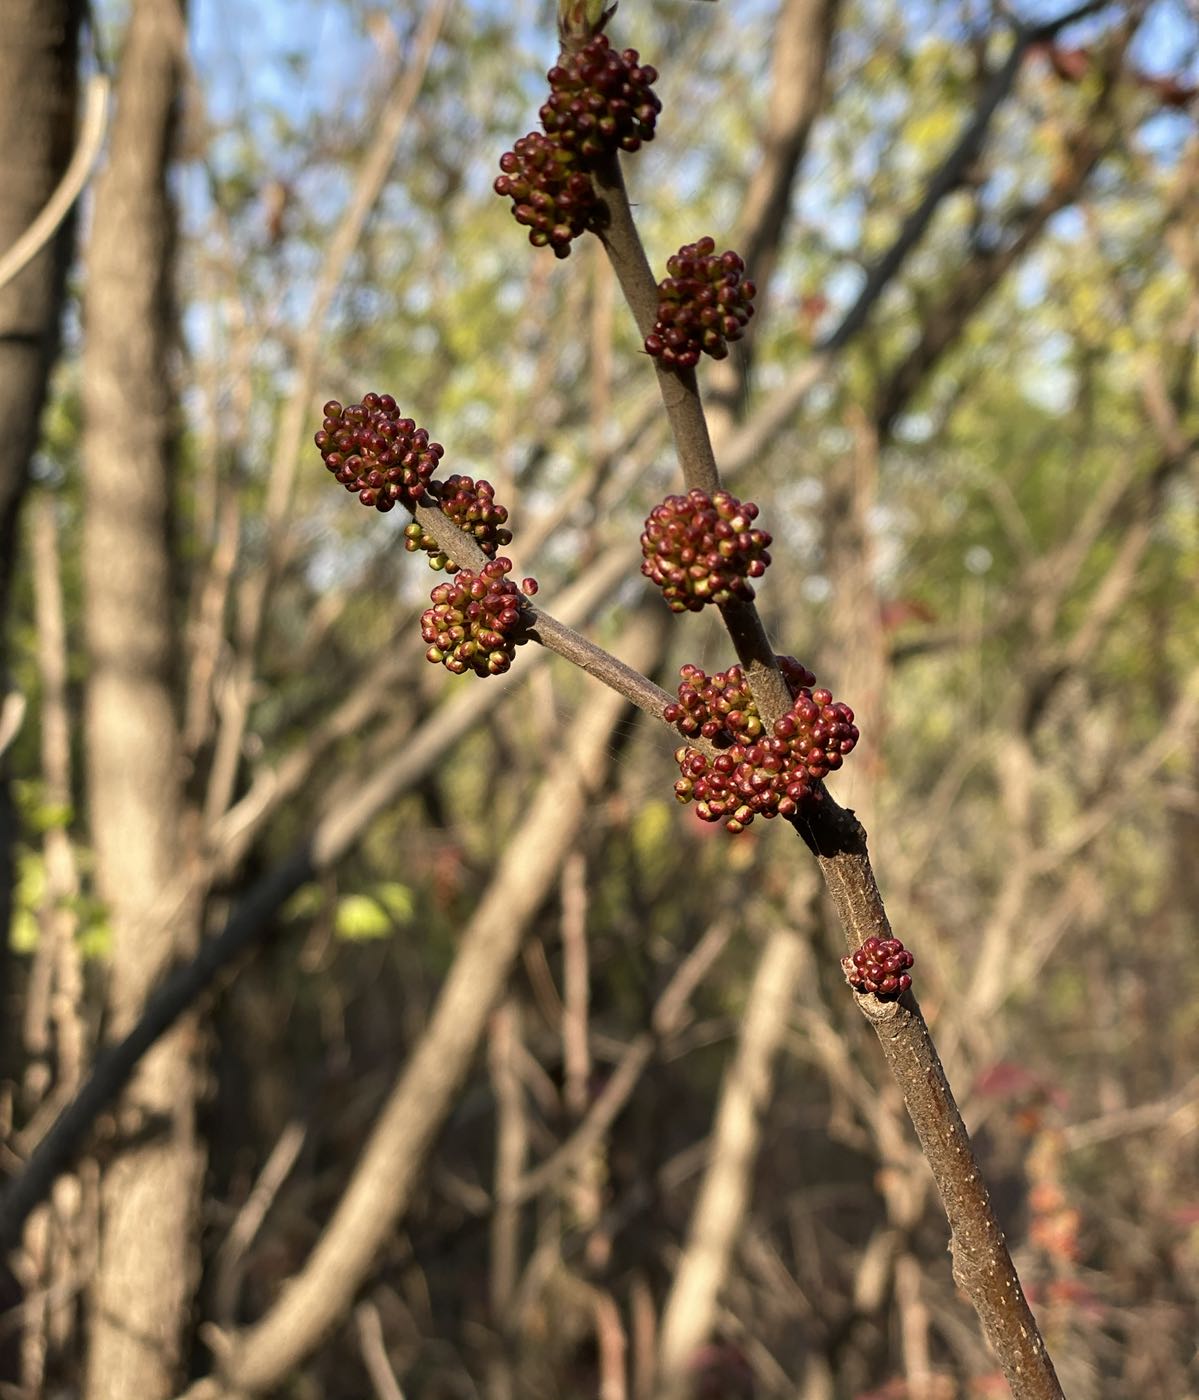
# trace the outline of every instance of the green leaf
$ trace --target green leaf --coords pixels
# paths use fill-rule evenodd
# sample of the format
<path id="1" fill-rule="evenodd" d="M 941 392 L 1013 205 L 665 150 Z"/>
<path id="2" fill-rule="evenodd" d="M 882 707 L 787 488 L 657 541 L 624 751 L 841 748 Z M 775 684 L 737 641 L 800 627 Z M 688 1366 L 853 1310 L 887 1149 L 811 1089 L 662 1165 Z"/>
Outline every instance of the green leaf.
<path id="1" fill-rule="evenodd" d="M 40 936 L 40 929 L 37 919 L 29 909 L 24 907 L 17 907 L 13 912 L 10 935 L 10 945 L 13 952 L 23 955 L 30 955 L 36 951 Z"/>
<path id="2" fill-rule="evenodd" d="M 367 941 L 389 936 L 393 930 L 393 924 L 386 908 L 377 900 L 369 896 L 359 894 L 343 896 L 338 902 L 335 920 L 335 932 L 338 937 L 351 941 Z"/>
<path id="3" fill-rule="evenodd" d="M 415 910 L 415 894 L 409 887 L 397 882 L 385 882 L 374 886 L 374 896 L 387 911 L 394 923 L 401 926 L 412 922 Z"/>
<path id="4" fill-rule="evenodd" d="M 284 904 L 281 917 L 287 921 L 314 917 L 322 905 L 324 896 L 318 884 L 310 882 L 301 886 Z"/>
<path id="5" fill-rule="evenodd" d="M 17 907 L 31 912 L 37 910 L 46 899 L 46 874 L 44 862 L 40 854 L 27 848 L 21 848 L 18 853 L 17 862 L 17 876 L 15 892 L 15 900 Z"/>

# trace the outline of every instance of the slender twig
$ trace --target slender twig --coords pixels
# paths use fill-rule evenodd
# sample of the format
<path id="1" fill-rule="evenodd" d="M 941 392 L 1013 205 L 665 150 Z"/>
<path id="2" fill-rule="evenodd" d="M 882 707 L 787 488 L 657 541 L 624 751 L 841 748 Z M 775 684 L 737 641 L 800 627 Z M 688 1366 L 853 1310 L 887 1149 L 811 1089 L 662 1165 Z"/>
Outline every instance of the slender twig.
<path id="1" fill-rule="evenodd" d="M 652 1017 L 652 1029 L 641 1033 L 627 1046 L 611 1075 L 575 1130 L 550 1156 L 526 1173 L 515 1186 L 514 1200 L 522 1203 L 543 1192 L 575 1164 L 585 1159 L 601 1142 L 624 1107 L 661 1041 L 682 1026 L 689 998 L 722 953 L 732 933 L 727 923 L 720 919 L 709 928 L 679 966 L 655 1006 Z"/>
<path id="2" fill-rule="evenodd" d="M 620 166 L 613 157 L 596 172 L 595 182 L 605 213 L 600 236 L 642 337 L 650 334 L 657 316 L 657 285 L 633 221 Z M 687 485 L 709 492 L 719 489 L 719 477 L 694 370 L 671 370 L 654 361 L 659 387 Z"/>
<path id="3" fill-rule="evenodd" d="M 855 1000 L 876 1031 L 889 1068 L 899 1087 L 935 1181 L 950 1227 L 955 1279 L 971 1301 L 1016 1400 L 1063 1400 L 1058 1380 L 1021 1286 L 968 1136 L 929 1031 L 915 998 L 909 991 L 900 1002 L 885 1003 L 864 995 Z M 827 798 L 795 825 L 816 856 L 851 949 L 871 937 L 889 938 L 893 935 L 869 860 L 864 831 L 854 815 Z"/>
<path id="4" fill-rule="evenodd" d="M 234 1323 L 246 1256 L 273 1204 L 299 1157 L 307 1136 L 307 1128 L 303 1122 L 292 1118 L 284 1128 L 218 1251 L 214 1265 L 216 1278 L 213 1309 L 219 1327 L 229 1327 Z"/>
<path id="5" fill-rule="evenodd" d="M 993 117 L 1013 85 L 1030 47 L 1055 36 L 1059 31 L 1101 9 L 1107 0 L 1089 0 L 1055 19 L 1037 25 L 1018 26 L 1009 56 L 987 83 L 975 112 L 950 153 L 933 175 L 919 203 L 906 220 L 897 237 L 869 271 L 859 295 L 835 329 L 817 347 L 822 352 L 839 350 L 860 331 L 883 289 L 889 285 L 924 234 L 941 202 L 955 189 L 981 150 Z"/>
<path id="6" fill-rule="evenodd" d="M 652 717 L 662 719 L 664 709 L 674 698 L 607 651 L 529 601 L 524 599 L 525 635 L 566 659 L 620 694 Z M 484 568 L 489 561 L 473 538 L 462 531 L 436 507 L 423 503 L 415 511 L 416 520 L 456 562 L 477 572 Z"/>
<path id="7" fill-rule="evenodd" d="M 614 656 L 540 609 L 529 606 L 528 636 L 572 662 L 655 718 L 661 720 L 664 709 L 674 698 Z"/>
<path id="8" fill-rule="evenodd" d="M 102 148 L 106 128 L 112 83 L 104 73 L 95 73 L 89 80 L 86 92 L 84 112 L 75 149 L 66 170 L 46 204 L 22 235 L 0 257 L 0 289 L 12 281 L 46 244 L 66 218 L 89 178 Z"/>
<path id="9" fill-rule="evenodd" d="M 404 1400 L 404 1394 L 390 1364 L 387 1354 L 382 1324 L 378 1309 L 372 1302 L 366 1301 L 355 1307 L 354 1316 L 362 1359 L 378 1400 Z"/>
<path id="10" fill-rule="evenodd" d="M 614 160 L 597 174 L 596 182 L 606 212 L 601 237 L 640 332 L 647 335 L 656 316 L 658 290 L 633 219 L 620 169 Z M 685 486 L 712 494 L 721 484 L 694 369 L 667 368 L 654 361 L 663 403 L 668 417 Z M 762 716 L 771 721 L 789 710 L 792 700 L 777 666 L 774 652 L 753 603 L 737 601 L 720 609 Z"/>

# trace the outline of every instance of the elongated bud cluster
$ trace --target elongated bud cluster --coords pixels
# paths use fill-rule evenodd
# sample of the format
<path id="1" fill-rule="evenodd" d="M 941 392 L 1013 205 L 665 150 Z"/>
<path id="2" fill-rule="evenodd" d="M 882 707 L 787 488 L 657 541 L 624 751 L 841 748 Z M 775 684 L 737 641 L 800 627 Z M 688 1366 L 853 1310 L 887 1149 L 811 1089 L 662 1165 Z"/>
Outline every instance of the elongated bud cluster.
<path id="1" fill-rule="evenodd" d="M 517 647 L 525 642 L 522 594 L 529 598 L 537 592 L 537 580 L 525 577 L 518 588 L 506 577 L 513 567 L 510 559 L 496 556 L 497 550 L 511 542 L 507 510 L 495 501 L 492 484 L 456 473 L 438 482 L 432 476 L 445 451 L 411 420 L 401 416 L 393 396 L 368 393 L 361 403 L 344 407 L 332 399 L 324 407 L 324 421 L 314 440 L 328 469 L 366 505 L 388 512 L 399 502 L 411 510 L 430 496 L 449 520 L 474 540 L 489 561 L 479 575 L 461 568 L 415 520 L 403 530 L 407 551 L 427 550 L 431 566 L 456 576 L 432 590 L 431 605 L 421 617 L 422 636 L 429 645 L 426 659 L 443 664 L 453 673 L 500 674 L 508 670 Z"/>
<path id="2" fill-rule="evenodd" d="M 549 246 L 560 259 L 569 255 L 572 242 L 584 232 L 597 227 L 603 211 L 590 176 L 599 163 L 620 149 L 630 153 L 652 138 L 661 103 L 651 89 L 658 76 L 654 67 L 642 64 L 636 50 L 616 51 L 602 33 L 596 34 L 578 51 L 567 55 L 547 73 L 551 93 L 539 111 L 543 129 L 520 138 L 500 159 L 501 174 L 494 183 L 496 193 L 511 200 L 515 221 L 529 229 L 529 241 L 535 246 Z"/>
<path id="3" fill-rule="evenodd" d="M 401 414 L 392 395 L 367 393 L 361 402 L 343 407 L 337 400 L 325 403 L 323 424 L 314 439 L 328 470 L 365 505 L 386 513 L 398 503 L 412 509 L 421 500 L 445 450 L 438 442 L 430 443 L 427 432 Z"/>
<path id="4" fill-rule="evenodd" d="M 894 999 L 910 988 L 912 980 L 908 972 L 914 964 L 914 955 L 905 949 L 901 940 L 895 938 L 883 939 L 871 936 L 854 953 L 841 959 L 842 967 L 849 985 L 859 993 L 872 993 L 882 999 Z"/>
<path id="5" fill-rule="evenodd" d="M 705 821 L 720 822 L 735 835 L 750 825 L 755 817 L 794 816 L 805 803 L 822 800 L 821 780 L 840 766 L 859 738 L 850 707 L 834 701 L 829 690 L 811 688 L 813 675 L 792 658 L 780 658 L 780 666 L 794 697 L 792 708 L 768 729 L 759 714 L 743 670 L 739 665 L 710 677 L 697 666 L 683 666 L 678 702 L 665 708 L 663 717 L 687 737 L 701 736 L 720 750 L 714 756 L 687 745 L 674 753 L 682 775 L 674 787 L 679 802 L 695 802 L 698 815 Z"/>
<path id="6" fill-rule="evenodd" d="M 728 342 L 739 340 L 754 310 L 755 283 L 744 278 L 745 266 L 739 254 L 730 250 L 717 254 L 713 238 L 705 237 L 683 247 L 667 261 L 668 276 L 658 284 L 659 303 L 655 325 L 645 341 L 645 350 L 666 365 L 682 368 L 695 367 L 702 352 L 718 360 L 728 356 Z"/>
<path id="7" fill-rule="evenodd" d="M 431 593 L 432 606 L 421 617 L 422 637 L 429 645 L 426 658 L 458 675 L 469 670 L 481 676 L 502 674 L 509 669 L 517 647 L 528 641 L 523 629 L 521 591 L 506 577 L 513 565 L 505 556 L 490 561 L 478 575 L 463 568 L 451 579 L 436 586 Z M 536 581 L 527 578 L 520 587 L 527 596 L 536 591 Z"/>
<path id="8" fill-rule="evenodd" d="M 742 503 L 725 490 L 711 496 L 697 489 L 686 495 L 672 495 L 654 509 L 647 518 L 641 540 L 643 558 L 642 573 L 656 583 L 673 612 L 700 611 L 706 603 L 724 604 L 735 599 L 752 600 L 755 595 L 749 579 L 762 577 L 770 561 L 771 534 L 752 527 L 759 508 L 751 502 Z"/>
<path id="9" fill-rule="evenodd" d="M 494 501 L 494 488 L 485 480 L 475 481 L 471 476 L 454 474 L 441 481 L 430 482 L 430 493 L 434 495 L 443 514 L 467 534 L 471 535 L 488 558 L 494 558 L 499 548 L 507 546 L 512 541 L 512 532 L 505 527 L 508 516 L 508 510 Z M 448 556 L 434 538 L 414 521 L 404 529 L 405 549 L 412 553 L 422 549 L 429 554 L 430 567 L 452 574 L 458 571 L 459 565 Z"/>

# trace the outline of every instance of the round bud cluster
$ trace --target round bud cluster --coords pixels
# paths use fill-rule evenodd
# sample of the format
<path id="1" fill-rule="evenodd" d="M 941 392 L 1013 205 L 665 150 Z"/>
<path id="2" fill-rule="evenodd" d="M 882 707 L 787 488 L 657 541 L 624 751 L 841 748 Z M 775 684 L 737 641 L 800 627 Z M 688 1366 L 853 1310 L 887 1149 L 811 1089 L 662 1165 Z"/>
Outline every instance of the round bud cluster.
<path id="1" fill-rule="evenodd" d="M 621 52 L 612 49 L 605 34 L 595 34 L 581 50 L 566 57 L 548 72 L 551 93 L 539 114 L 544 131 L 563 148 L 577 153 L 585 165 L 592 166 L 614 151 L 636 152 L 644 141 L 652 140 L 661 102 L 651 88 L 658 76 L 656 68 L 641 64 L 638 52 L 629 48 Z"/>
<path id="2" fill-rule="evenodd" d="M 658 284 L 659 301 L 656 324 L 644 343 L 646 351 L 669 367 L 693 368 L 698 362 L 701 351 L 719 360 L 728 356 L 728 342 L 740 339 L 753 311 L 754 283 L 743 277 L 745 266 L 740 254 L 730 250 L 716 255 L 714 239 L 706 236 L 693 244 L 685 245 L 667 261 L 668 276 Z"/>
<path id="3" fill-rule="evenodd" d="M 755 592 L 747 579 L 761 577 L 770 561 L 771 534 L 751 527 L 759 512 L 755 503 L 742 503 L 726 491 L 718 491 L 712 496 L 694 489 L 687 496 L 671 495 L 650 513 L 640 540 L 644 559 L 641 571 L 661 588 L 671 611 L 700 611 L 706 603 L 725 604 L 735 599 L 752 600 Z"/>
<path id="4" fill-rule="evenodd" d="M 422 638 L 430 645 L 425 657 L 431 662 L 440 663 L 457 675 L 472 669 L 479 676 L 502 674 L 509 669 L 517 647 L 528 641 L 522 630 L 522 598 L 515 585 L 505 576 L 512 570 L 511 560 L 503 556 L 490 561 L 478 575 L 463 569 L 452 579 L 437 585 L 431 592 L 432 607 L 421 615 Z M 535 580 L 525 579 L 520 588 L 528 596 L 538 589 Z"/>
<path id="5" fill-rule="evenodd" d="M 529 242 L 537 247 L 550 246 L 559 259 L 569 255 L 571 242 L 596 223 L 601 208 L 589 175 L 572 154 L 541 133 L 533 132 L 517 140 L 513 150 L 504 154 L 499 162 L 503 173 L 493 182 L 496 193 L 513 201 L 512 213 L 518 223 L 529 228 Z"/>
<path id="6" fill-rule="evenodd" d="M 504 527 L 508 517 L 507 509 L 494 501 L 494 488 L 485 480 L 476 481 L 469 476 L 454 474 L 442 481 L 430 483 L 430 493 L 436 496 L 440 510 L 448 519 L 473 538 L 488 558 L 495 558 L 498 548 L 508 545 L 512 539 L 512 532 Z M 453 574 L 460 568 L 444 551 L 434 538 L 415 521 L 404 528 L 405 549 L 411 552 L 424 549 L 430 556 L 431 568 Z"/>
<path id="7" fill-rule="evenodd" d="M 597 226 L 603 211 L 590 175 L 599 162 L 618 150 L 631 152 L 652 138 L 661 103 L 651 89 L 658 76 L 654 67 L 641 64 L 636 50 L 614 51 L 603 34 L 597 34 L 578 52 L 568 56 L 548 72 L 551 94 L 539 112 L 544 130 L 521 137 L 500 159 L 501 174 L 494 183 L 496 193 L 511 200 L 515 220 L 529 229 L 529 241 L 535 246 L 549 246 L 560 259 L 569 256 L 571 241 Z"/>
<path id="8" fill-rule="evenodd" d="M 698 815 L 707 822 L 722 821 L 729 832 L 740 833 L 757 817 L 793 816 L 805 802 L 822 800 L 821 780 L 840 766 L 860 737 L 849 706 L 834 701 L 829 690 L 811 687 L 814 676 L 791 657 L 780 664 L 794 698 L 792 708 L 768 729 L 759 714 L 741 666 L 710 677 L 696 666 L 683 666 L 678 702 L 665 707 L 664 718 L 688 737 L 700 735 L 719 750 L 713 755 L 685 745 L 674 753 L 682 775 L 674 787 L 679 802 L 695 802 Z"/>
<path id="9" fill-rule="evenodd" d="M 315 434 L 315 442 L 327 467 L 349 491 L 356 493 L 363 504 L 386 513 L 399 503 L 411 509 L 420 501 L 445 450 L 439 443 L 430 443 L 426 430 L 418 428 L 412 419 L 401 416 L 393 396 L 367 393 L 361 402 L 342 407 L 336 400 L 324 404 L 322 428 Z"/>
<path id="10" fill-rule="evenodd" d="M 841 959 L 846 978 L 852 988 L 859 993 L 870 992 L 881 998 L 893 999 L 911 987 L 912 980 L 908 972 L 914 964 L 913 954 L 905 949 L 901 940 L 895 938 L 883 939 L 872 935 L 851 955 Z"/>

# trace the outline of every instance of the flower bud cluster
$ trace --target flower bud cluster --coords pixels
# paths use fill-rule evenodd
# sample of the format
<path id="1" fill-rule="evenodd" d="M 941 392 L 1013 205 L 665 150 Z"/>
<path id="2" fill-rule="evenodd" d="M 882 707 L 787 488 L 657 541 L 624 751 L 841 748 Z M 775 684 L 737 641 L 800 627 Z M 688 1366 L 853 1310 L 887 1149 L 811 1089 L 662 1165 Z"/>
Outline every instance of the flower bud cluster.
<path id="1" fill-rule="evenodd" d="M 517 140 L 512 151 L 504 153 L 500 161 L 502 173 L 493 184 L 496 194 L 512 199 L 512 213 L 518 224 L 529 228 L 529 242 L 536 247 L 550 246 L 558 258 L 568 257 L 573 240 L 597 224 L 601 208 L 590 178 L 575 156 L 541 133 L 533 132 Z"/>
<path id="2" fill-rule="evenodd" d="M 770 561 L 771 534 L 752 527 L 759 511 L 753 502 L 742 503 L 723 489 L 711 496 L 697 489 L 685 496 L 672 494 L 649 514 L 641 539 L 643 558 L 642 573 L 658 585 L 673 612 L 699 611 L 708 603 L 725 604 L 735 599 L 752 600 L 755 592 L 748 579 L 762 577 Z"/>
<path id="3" fill-rule="evenodd" d="M 470 670 L 481 676 L 502 674 L 509 669 L 517 647 L 527 641 L 523 628 L 521 591 L 506 577 L 513 565 L 505 556 L 490 561 L 478 575 L 463 568 L 453 578 L 436 586 L 431 593 L 432 606 L 421 615 L 422 638 L 430 645 L 425 657 L 458 675 Z M 536 581 L 526 578 L 520 588 L 528 596 L 536 592 Z"/>
<path id="4" fill-rule="evenodd" d="M 667 261 L 668 276 L 658 284 L 659 304 L 654 328 L 644 342 L 646 351 L 669 367 L 694 368 L 701 352 L 719 360 L 728 356 L 728 342 L 740 339 L 754 309 L 755 283 L 744 278 L 745 266 L 740 255 L 731 250 L 716 255 L 714 239 L 706 237 L 683 247 Z"/>
<path id="5" fill-rule="evenodd" d="M 508 516 L 508 510 L 494 501 L 494 487 L 485 480 L 475 481 L 471 476 L 455 474 L 430 484 L 430 491 L 437 499 L 440 510 L 448 519 L 473 538 L 489 559 L 495 558 L 498 549 L 507 546 L 512 541 L 512 532 L 505 527 Z M 460 566 L 448 556 L 434 538 L 414 521 L 404 529 L 405 549 L 412 553 L 422 549 L 430 555 L 429 563 L 432 568 L 454 574 Z"/>
<path id="6" fill-rule="evenodd" d="M 732 834 L 742 832 L 756 817 L 794 816 L 804 803 L 822 800 L 821 780 L 842 765 L 843 759 L 855 746 L 860 735 L 848 706 L 834 701 L 828 689 L 812 689 L 813 675 L 792 658 L 780 659 L 780 666 L 793 696 L 793 706 L 768 729 L 759 714 L 743 670 L 739 665 L 710 677 L 695 665 L 682 667 L 677 703 L 667 706 L 663 717 L 686 737 L 701 736 L 718 749 L 714 756 L 687 745 L 674 753 L 682 775 L 674 787 L 679 802 L 695 802 L 697 814 L 705 821 L 721 821 Z"/>
<path id="7" fill-rule="evenodd" d="M 751 742 L 765 732 L 743 670 L 739 665 L 709 677 L 698 665 L 686 664 L 679 670 L 682 680 L 677 690 L 678 700 L 665 708 L 663 717 L 686 737 L 699 737 L 725 747 L 738 738 Z M 775 656 L 793 699 L 804 689 L 815 685 L 815 675 L 793 656 Z"/>
<path id="8" fill-rule="evenodd" d="M 354 491 L 363 505 L 372 505 L 378 511 L 389 511 L 398 502 L 411 510 L 422 497 L 445 451 L 439 442 L 430 442 L 428 433 L 401 414 L 390 393 L 366 393 L 361 403 L 351 403 L 344 408 L 333 398 L 325 406 L 325 418 L 315 440 L 326 465 L 348 491 Z"/>
<path id="9" fill-rule="evenodd" d="M 846 978 L 852 988 L 859 993 L 870 992 L 881 998 L 893 999 L 911 987 L 912 980 L 908 972 L 914 964 L 914 955 L 905 949 L 901 940 L 894 938 L 882 939 L 872 935 L 851 955 L 841 959 Z"/>
<path id="10" fill-rule="evenodd" d="M 535 246 L 549 246 L 558 258 L 568 257 L 573 240 L 598 224 L 603 211 L 590 176 L 597 165 L 618 150 L 631 152 L 652 138 L 661 103 L 651 89 L 658 76 L 654 67 L 641 64 L 636 50 L 615 51 L 601 32 L 549 71 L 550 96 L 540 110 L 543 131 L 522 136 L 500 159 L 501 174 L 494 183 L 496 193 L 511 200 L 514 219 L 529 230 L 529 241 Z"/>
<path id="11" fill-rule="evenodd" d="M 314 438 L 328 469 L 366 505 L 387 512 L 399 502 L 413 511 L 426 495 L 433 497 L 446 517 L 475 540 L 489 561 L 478 575 L 461 568 L 415 520 L 404 531 L 406 550 L 426 549 L 432 566 L 457 577 L 432 589 L 431 606 L 421 616 L 422 637 L 429 645 L 426 657 L 455 673 L 498 674 L 508 671 L 517 646 L 524 643 L 521 594 L 532 597 L 539 587 L 533 578 L 522 579 L 519 591 L 506 577 L 513 565 L 495 552 L 512 541 L 506 508 L 496 503 L 491 483 L 456 474 L 435 482 L 432 475 L 445 452 L 440 443 L 429 443 L 427 432 L 400 415 L 393 396 L 368 393 L 361 402 L 344 408 L 335 400 L 324 405 L 324 422 Z"/>
<path id="12" fill-rule="evenodd" d="M 651 65 L 642 65 L 636 50 L 614 51 L 604 33 L 594 35 L 580 51 L 567 55 L 547 73 L 552 93 L 539 112 L 543 130 L 564 149 L 575 153 L 590 168 L 618 149 L 630 154 L 638 150 L 643 142 L 652 140 L 662 102 L 651 89 L 659 74 Z"/>
<path id="13" fill-rule="evenodd" d="M 418 428 L 412 419 L 401 416 L 393 396 L 367 393 L 361 402 L 342 407 L 336 400 L 325 403 L 323 425 L 314 438 L 326 466 L 347 490 L 356 493 L 362 504 L 386 513 L 399 503 L 411 509 L 421 500 L 445 450 L 438 442 L 430 443 L 426 430 Z"/>

